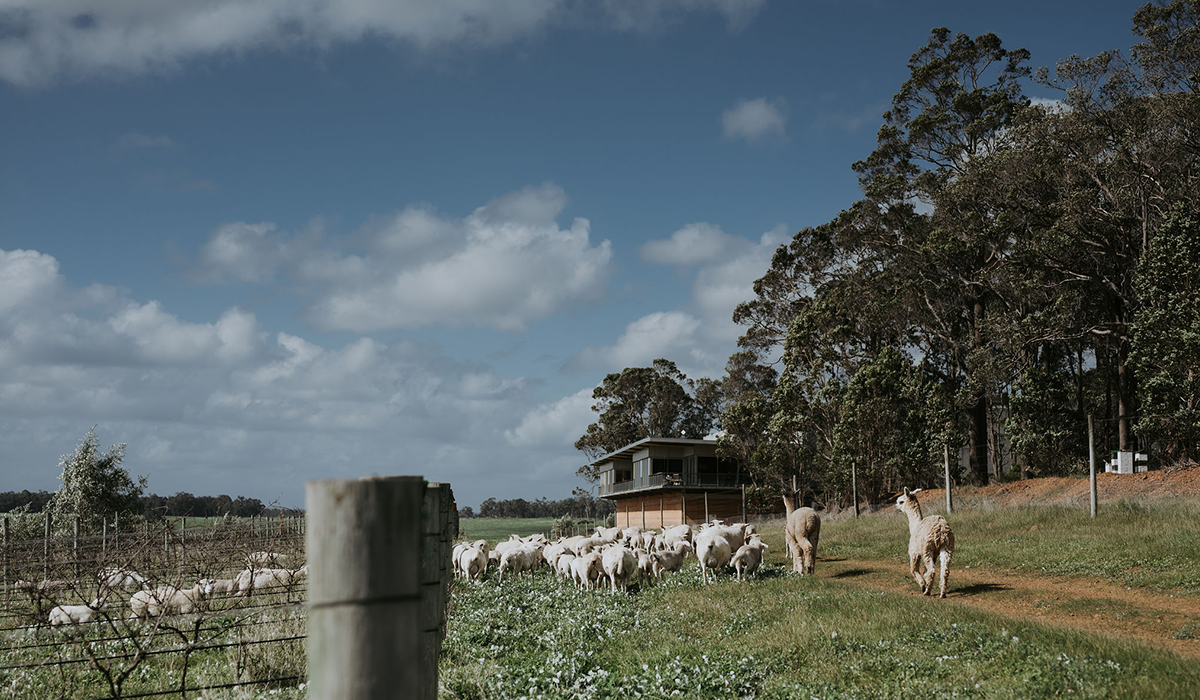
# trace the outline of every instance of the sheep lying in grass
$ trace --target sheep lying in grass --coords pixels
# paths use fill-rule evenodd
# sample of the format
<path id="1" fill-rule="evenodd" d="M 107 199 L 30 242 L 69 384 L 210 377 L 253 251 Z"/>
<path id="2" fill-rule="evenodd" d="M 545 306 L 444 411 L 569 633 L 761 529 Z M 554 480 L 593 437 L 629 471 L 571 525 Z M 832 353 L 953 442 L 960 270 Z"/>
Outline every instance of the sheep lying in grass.
<path id="1" fill-rule="evenodd" d="M 102 599 L 94 599 L 91 603 L 84 605 L 58 605 L 49 612 L 49 624 L 55 626 L 93 622 L 99 617 L 99 611 L 106 605 Z"/>
<path id="2" fill-rule="evenodd" d="M 794 571 L 802 575 L 814 573 L 816 555 L 820 533 L 821 519 L 812 508 L 803 507 L 792 510 L 788 513 L 785 529 L 785 534 L 790 556 L 792 557 Z"/>
<path id="3" fill-rule="evenodd" d="M 743 573 L 748 577 L 756 573 L 762 563 L 763 553 L 768 547 L 759 534 L 755 534 L 750 537 L 748 542 L 738 549 L 732 558 L 731 562 L 737 573 L 737 581 L 742 581 Z"/>
<path id="4" fill-rule="evenodd" d="M 910 571 L 925 596 L 931 594 L 935 564 L 935 559 L 940 562 L 940 598 L 945 598 L 948 576 L 948 569 L 955 544 L 954 534 L 944 517 L 936 514 L 923 518 L 920 506 L 914 493 L 905 488 L 903 494 L 896 499 L 895 507 L 907 516 L 910 533 L 909 547 Z M 922 562 L 924 571 L 920 571 Z"/>
<path id="5" fill-rule="evenodd" d="M 712 571 L 714 581 L 716 572 L 720 571 L 729 564 L 732 556 L 732 550 L 729 541 L 715 528 L 710 528 L 701 532 L 696 539 L 696 555 L 699 561 L 705 583 L 709 583 L 709 572 Z"/>
<path id="6" fill-rule="evenodd" d="M 672 549 L 667 549 L 653 553 L 653 573 L 656 579 L 661 579 L 666 572 L 675 572 L 680 570 L 687 555 L 692 549 L 692 545 L 687 541 L 680 540 L 676 543 Z"/>
<path id="7" fill-rule="evenodd" d="M 135 592 L 130 600 L 131 619 L 154 617 L 169 614 L 187 614 L 199 610 L 205 598 L 204 587 L 198 584 L 188 589 L 181 589 L 171 586 L 166 586 Z"/>
<path id="8" fill-rule="evenodd" d="M 291 564 L 291 557 L 285 554 L 264 551 L 249 553 L 245 559 L 247 568 L 255 569 L 260 568 L 288 568 Z"/>
<path id="9" fill-rule="evenodd" d="M 98 581 L 102 589 L 135 589 L 148 587 L 148 579 L 133 570 L 115 566 L 102 569 L 97 576 Z"/>
<path id="10" fill-rule="evenodd" d="M 602 565 L 605 573 L 610 580 L 612 593 L 618 593 L 618 586 L 622 592 L 627 591 L 630 578 L 637 567 L 637 559 L 632 550 L 622 545 L 614 545 L 605 550 L 602 554 Z"/>
<path id="11" fill-rule="evenodd" d="M 198 584 L 202 586 L 204 590 L 206 598 L 213 597 L 219 595 L 229 595 L 236 592 L 236 583 L 234 579 L 212 579 L 207 578 L 199 580 Z"/>
<path id="12" fill-rule="evenodd" d="M 234 585 L 239 595 L 245 596 L 255 590 L 278 588 L 291 588 L 299 579 L 307 574 L 307 565 L 296 570 L 272 568 L 252 570 L 248 569 L 241 572 L 234 578 Z"/>

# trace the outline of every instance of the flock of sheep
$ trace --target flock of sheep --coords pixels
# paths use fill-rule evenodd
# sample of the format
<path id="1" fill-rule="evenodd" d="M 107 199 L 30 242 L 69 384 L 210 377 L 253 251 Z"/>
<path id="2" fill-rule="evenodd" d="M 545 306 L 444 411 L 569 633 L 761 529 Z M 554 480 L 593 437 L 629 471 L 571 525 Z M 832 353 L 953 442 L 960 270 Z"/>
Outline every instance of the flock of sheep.
<path id="1" fill-rule="evenodd" d="M 679 570 L 690 553 L 696 555 L 705 583 L 728 566 L 734 566 L 738 582 L 758 571 L 768 546 L 750 524 L 713 521 L 694 529 L 686 524 L 655 531 L 638 527 L 618 528 L 596 527 L 594 534 L 560 538 L 550 543 L 542 533 L 523 538 L 515 535 L 491 548 L 485 539 L 456 545 L 451 555 L 455 574 L 473 581 L 494 567 L 500 584 L 508 576 L 532 573 L 544 564 L 561 579 L 571 581 L 584 590 L 607 585 L 613 593 L 626 591 L 635 574 L 644 582 L 661 580 L 665 574 Z M 910 571 L 924 594 L 931 595 L 936 562 L 940 564 L 940 598 L 945 598 L 949 564 L 954 548 L 954 535 L 945 519 L 939 515 L 923 516 L 914 492 L 905 489 L 894 505 L 909 519 L 910 540 L 909 545 Z M 795 573 L 802 575 L 814 573 L 821 519 L 811 507 L 789 509 L 784 533 Z"/>
<path id="2" fill-rule="evenodd" d="M 99 595 L 87 604 L 57 605 L 48 612 L 48 623 L 53 626 L 94 622 L 107 606 L 107 600 L 119 591 L 136 590 L 129 599 L 130 619 L 149 618 L 172 614 L 189 614 L 201 609 L 205 601 L 219 595 L 247 596 L 254 591 L 278 587 L 290 587 L 307 574 L 307 564 L 298 568 L 286 568 L 292 563 L 289 555 L 269 552 L 253 552 L 244 559 L 245 569 L 231 579 L 202 578 L 190 588 L 182 588 L 172 585 L 157 585 L 137 572 L 123 567 L 107 567 L 98 572 Z M 69 581 L 44 581 L 33 583 L 19 580 L 13 588 L 28 594 L 36 602 L 53 593 L 77 588 Z"/>

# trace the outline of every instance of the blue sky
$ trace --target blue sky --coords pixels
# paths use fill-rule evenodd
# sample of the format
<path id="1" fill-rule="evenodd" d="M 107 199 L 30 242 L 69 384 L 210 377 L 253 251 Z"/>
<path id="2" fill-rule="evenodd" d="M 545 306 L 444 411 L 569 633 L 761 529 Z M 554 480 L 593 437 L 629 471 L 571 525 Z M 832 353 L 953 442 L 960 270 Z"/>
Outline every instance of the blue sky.
<path id="1" fill-rule="evenodd" d="M 409 472 L 453 483 L 460 506 L 490 498 L 566 497 L 584 458 L 571 446 L 592 418 L 590 392 L 606 373 L 668 356 L 692 377 L 719 375 L 740 331 L 729 318 L 780 244 L 801 227 L 825 222 L 859 195 L 850 163 L 870 153 L 882 113 L 906 76 L 906 61 L 937 25 L 974 35 L 990 31 L 1033 54 L 1033 65 L 1130 46 L 1133 2 L 996 3 L 721 0 L 429 0 L 391 3 L 275 0 L 0 0 L 0 490 L 56 489 L 57 463 L 94 424 L 102 443 L 128 442 L 126 466 L 157 492 L 230 493 L 301 506 L 304 480 Z M 1032 97 L 1055 97 L 1032 85 Z"/>

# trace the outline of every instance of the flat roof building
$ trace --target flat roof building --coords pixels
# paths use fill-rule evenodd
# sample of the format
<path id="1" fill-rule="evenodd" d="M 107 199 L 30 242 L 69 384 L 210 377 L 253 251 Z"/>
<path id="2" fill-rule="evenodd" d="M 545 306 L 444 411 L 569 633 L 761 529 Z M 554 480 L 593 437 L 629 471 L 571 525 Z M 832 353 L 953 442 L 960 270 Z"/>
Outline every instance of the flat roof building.
<path id="1" fill-rule="evenodd" d="M 599 496 L 616 504 L 616 523 L 618 527 L 640 526 L 650 528 L 668 527 L 685 523 L 695 525 L 714 518 L 745 520 L 746 511 L 744 487 L 751 482 L 736 462 L 720 459 L 717 455 L 717 444 L 715 440 L 650 437 L 630 444 L 591 462 L 599 476 Z"/>

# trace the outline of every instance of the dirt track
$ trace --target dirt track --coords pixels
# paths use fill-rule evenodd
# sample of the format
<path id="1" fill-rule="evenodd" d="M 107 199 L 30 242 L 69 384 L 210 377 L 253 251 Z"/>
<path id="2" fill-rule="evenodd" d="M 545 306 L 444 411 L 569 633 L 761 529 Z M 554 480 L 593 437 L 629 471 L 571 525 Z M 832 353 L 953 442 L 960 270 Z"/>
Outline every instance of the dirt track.
<path id="1" fill-rule="evenodd" d="M 1130 589 L 1102 580 L 1058 577 L 1027 576 L 1013 571 L 982 570 L 951 566 L 947 600 L 1016 619 L 1072 628 L 1133 640 L 1200 660 L 1200 639 L 1186 637 L 1200 637 L 1200 597 Z M 974 503 L 987 502 L 1004 507 L 1025 504 L 1087 503 L 1088 479 L 1043 478 L 954 491 Z M 1124 498 L 1147 499 L 1200 495 L 1200 467 L 1129 475 L 1099 474 L 1097 489 L 1101 502 Z M 921 595 L 905 564 L 887 561 L 818 560 L 817 574 L 854 582 L 865 586 L 917 596 Z M 922 490 L 923 500 L 942 502 L 944 490 Z"/>

